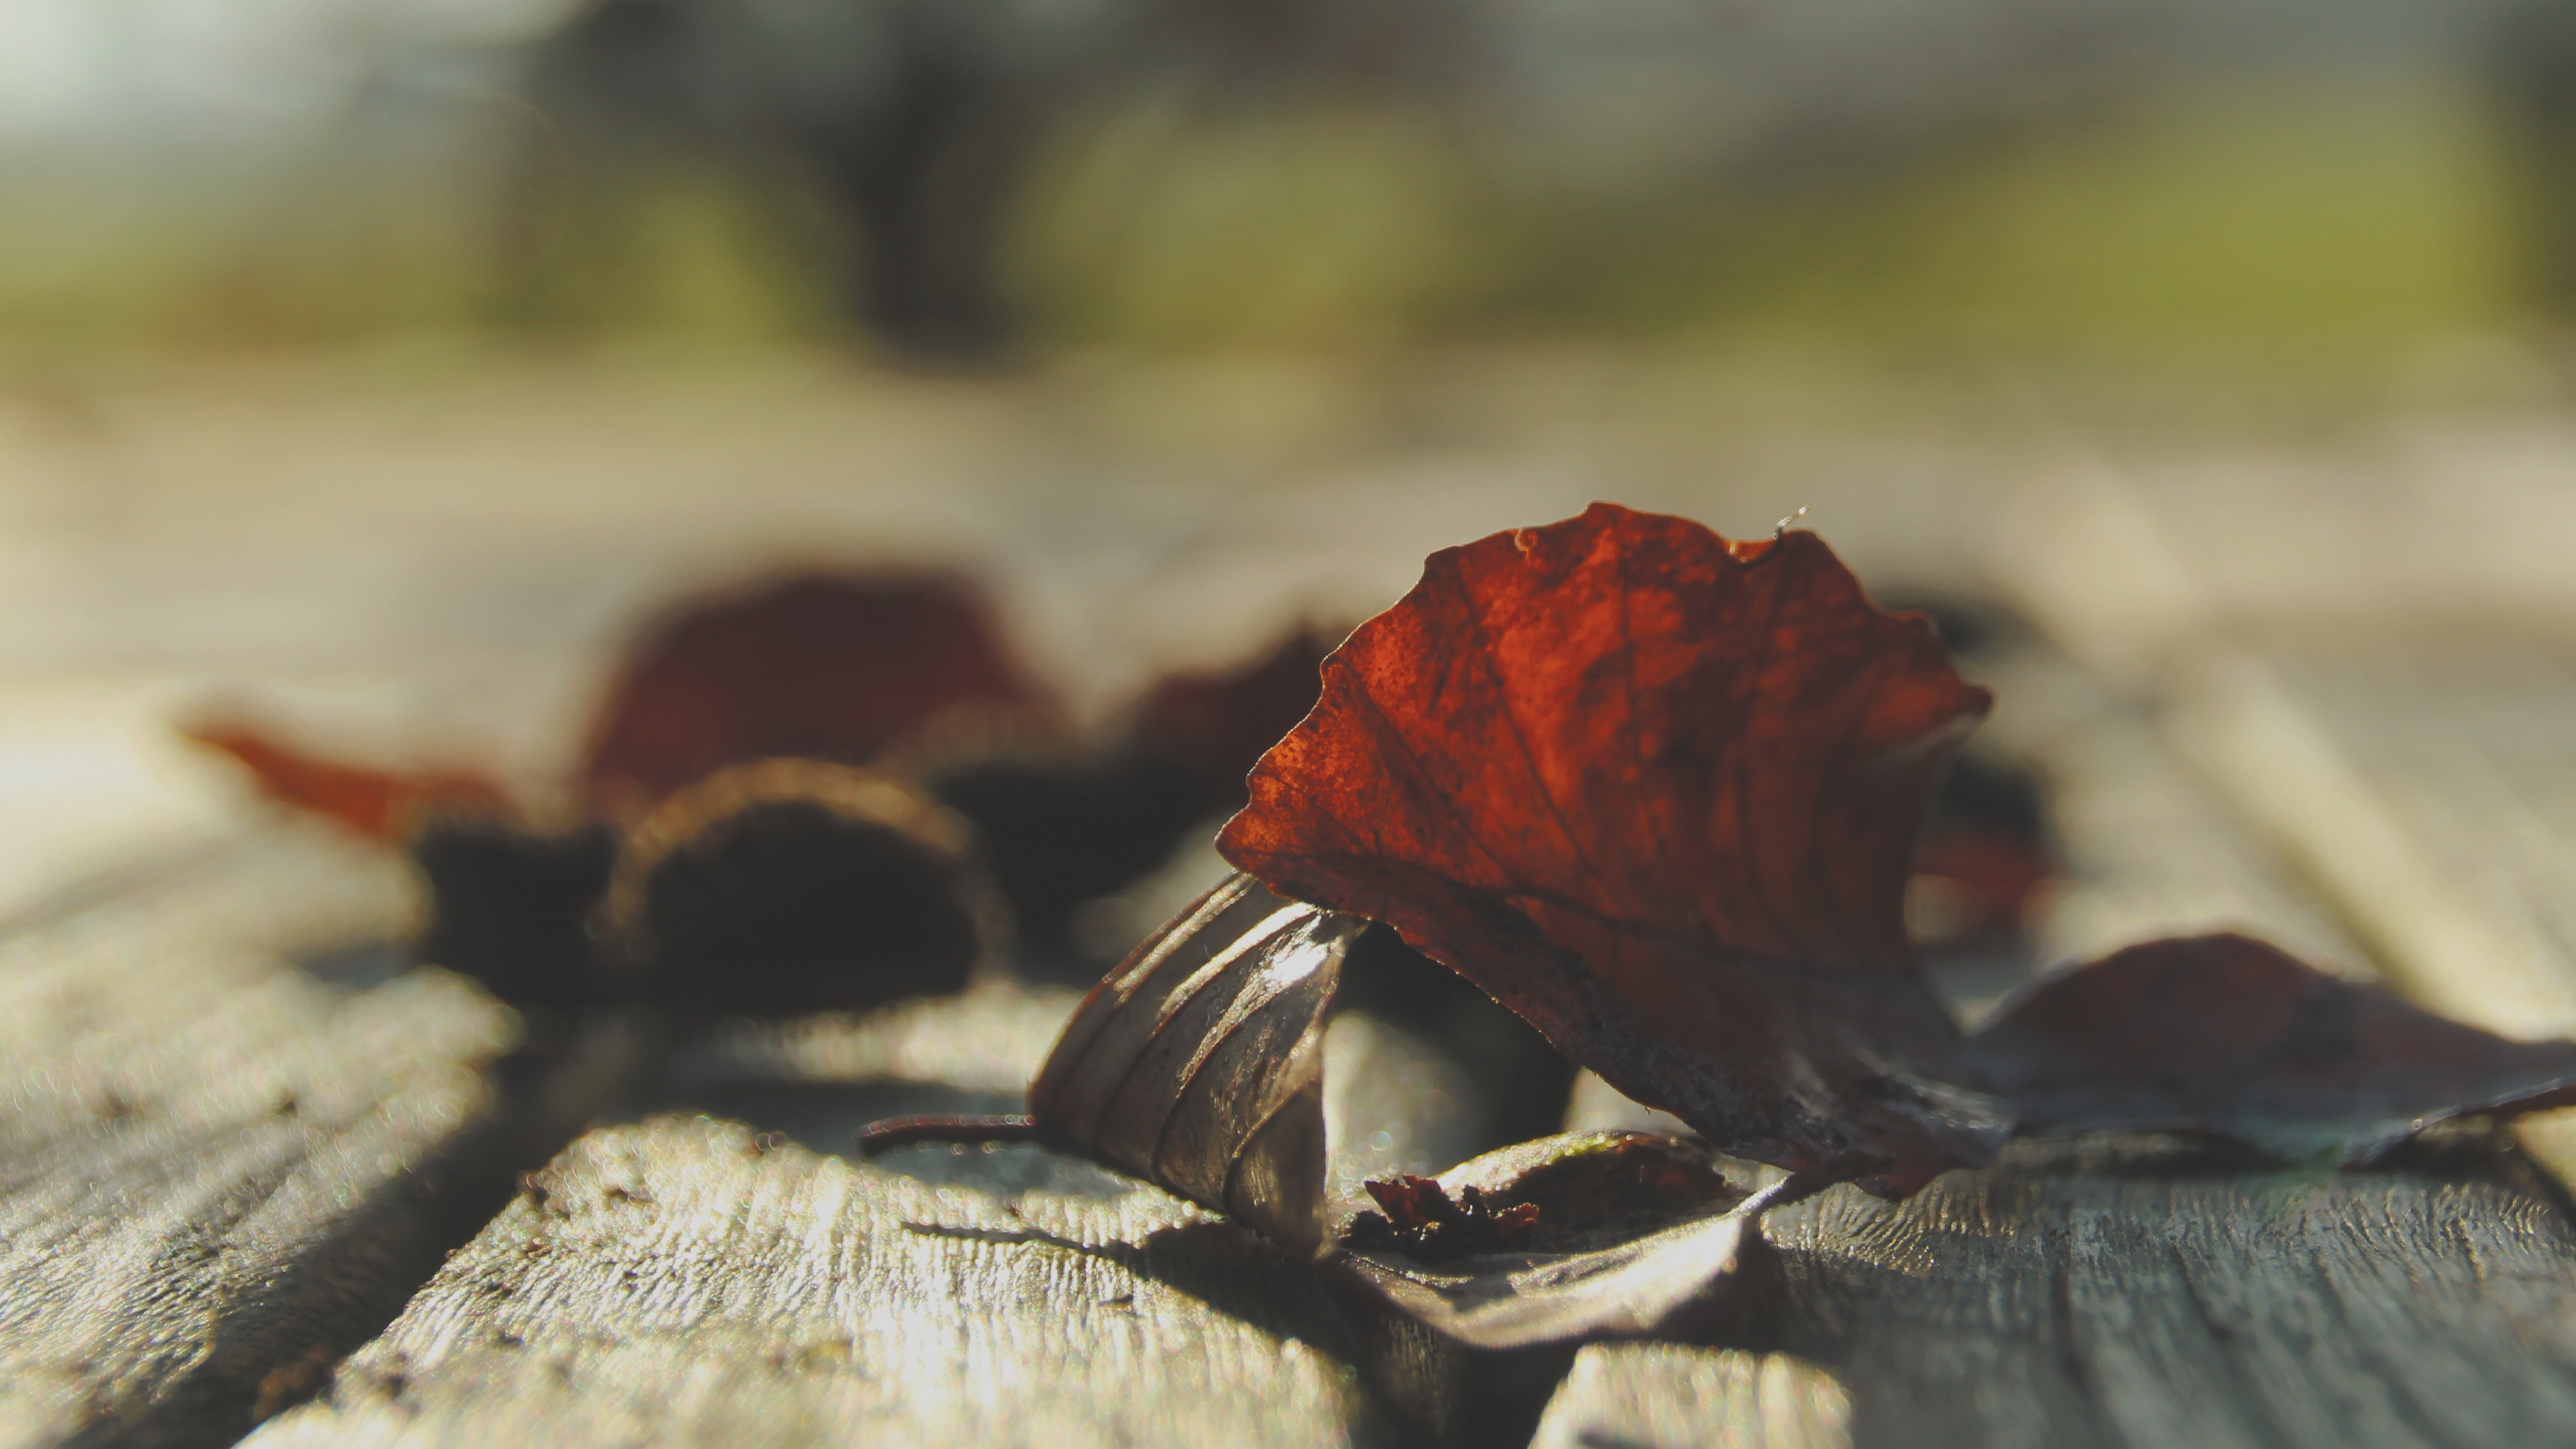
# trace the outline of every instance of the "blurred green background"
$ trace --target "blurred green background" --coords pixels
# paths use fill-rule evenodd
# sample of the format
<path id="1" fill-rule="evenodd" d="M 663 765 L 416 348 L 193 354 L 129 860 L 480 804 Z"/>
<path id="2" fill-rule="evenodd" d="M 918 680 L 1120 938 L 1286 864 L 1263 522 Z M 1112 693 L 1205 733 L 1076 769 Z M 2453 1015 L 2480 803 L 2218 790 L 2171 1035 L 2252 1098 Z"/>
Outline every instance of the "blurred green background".
<path id="1" fill-rule="evenodd" d="M 1787 337 L 1869 349 L 2068 350 L 2344 369 L 2471 334 L 2545 335 L 2562 204 L 2551 6 L 2095 0 L 2061 6 L 1934 0 L 1380 0 L 612 0 L 582 8 L 553 0 L 13 0 L 0 15 L 0 333 L 15 350 L 336 345 L 396 338 L 837 342 L 942 365 L 1019 364 L 1065 350 L 1379 349 L 1424 343 Z M 971 256 L 990 316 L 927 346 L 853 296 L 870 252 L 942 245 Z"/>

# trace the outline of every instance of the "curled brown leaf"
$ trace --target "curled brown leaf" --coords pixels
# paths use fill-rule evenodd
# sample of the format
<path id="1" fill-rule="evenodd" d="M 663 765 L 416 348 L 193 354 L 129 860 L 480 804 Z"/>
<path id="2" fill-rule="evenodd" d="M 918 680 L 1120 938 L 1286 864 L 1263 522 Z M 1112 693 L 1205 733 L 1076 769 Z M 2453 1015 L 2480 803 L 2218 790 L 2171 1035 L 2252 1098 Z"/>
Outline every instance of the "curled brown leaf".
<path id="1" fill-rule="evenodd" d="M 1293 1251 L 1312 1252 L 1323 1242 L 1325 1147 L 1320 1075 L 1324 1015 L 1338 984 L 1342 955 L 1365 922 L 1278 898 L 1249 877 L 1236 876 L 1185 911 L 1106 976 L 1077 1009 L 1027 1097 L 1043 1140 L 1107 1162 L 1232 1216 Z"/>

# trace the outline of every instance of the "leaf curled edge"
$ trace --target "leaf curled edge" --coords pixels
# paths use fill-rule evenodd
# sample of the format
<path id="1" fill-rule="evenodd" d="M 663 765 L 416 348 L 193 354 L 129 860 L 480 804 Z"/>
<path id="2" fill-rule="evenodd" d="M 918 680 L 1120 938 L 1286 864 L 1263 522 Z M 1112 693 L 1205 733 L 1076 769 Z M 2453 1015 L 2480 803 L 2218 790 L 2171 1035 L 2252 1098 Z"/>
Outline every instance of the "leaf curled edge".
<path id="1" fill-rule="evenodd" d="M 1636 1133 L 1574 1133 L 1497 1150 L 1422 1183 L 1372 1185 L 1380 1195 L 1488 1203 L 1516 1229 L 1417 1259 L 1399 1237 L 1361 1232 L 1328 1243 L 1320 1045 L 1345 950 L 1366 922 L 1280 898 L 1242 874 L 1202 898 L 1112 971 L 1078 1007 L 1028 1095 L 1034 1136 L 1045 1145 L 1097 1159 L 1230 1216 L 1293 1252 L 1321 1255 L 1343 1279 L 1468 1347 L 1499 1348 L 1656 1330 L 1723 1290 L 1763 1210 L 1832 1181 L 1830 1172 L 1761 1183 L 1735 1181 L 1700 1146 Z"/>
<path id="2" fill-rule="evenodd" d="M 1113 969 L 1078 1007 L 1028 1095 L 1041 1139 L 1146 1178 L 1199 1204 L 1228 1213 L 1291 1251 L 1314 1253 L 1324 1237 L 1325 1130 L 1320 1085 L 1324 1020 L 1348 945 L 1365 922 L 1279 898 L 1248 877 L 1236 876 L 1200 900 Z"/>

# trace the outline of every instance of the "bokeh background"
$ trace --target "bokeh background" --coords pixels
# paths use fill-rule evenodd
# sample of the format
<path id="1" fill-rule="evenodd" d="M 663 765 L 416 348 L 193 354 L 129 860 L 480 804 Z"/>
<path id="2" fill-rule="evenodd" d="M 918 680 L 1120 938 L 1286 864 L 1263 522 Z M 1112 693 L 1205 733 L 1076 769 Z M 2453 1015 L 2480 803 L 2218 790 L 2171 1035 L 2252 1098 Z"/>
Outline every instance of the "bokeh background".
<path id="1" fill-rule="evenodd" d="M 1871 348 L 2273 348 L 2302 361 L 2523 325 L 2571 298 L 2567 158 L 2576 27 L 2550 0 L 2260 0 L 1833 0 L 1378 0 L 15 0 L 0 26 L 0 122 L 11 224 L 0 263 L 0 319 L 28 345 L 309 346 L 437 337 L 855 344 L 878 358 L 977 364 L 1085 349 L 1348 348 L 1583 338 L 1633 346 L 1789 331 Z"/>
<path id="2" fill-rule="evenodd" d="M 168 718 L 230 690 L 359 756 L 469 761 L 529 781 L 560 778 L 621 639 L 673 593 L 784 565 L 931 561 L 981 577 L 1034 666 L 1099 716 L 1165 669 L 1240 659 L 1299 617 L 1346 624 L 1399 594 L 1431 548 L 1610 498 L 1756 534 L 1799 509 L 1885 594 L 2033 608 L 2099 674 L 2140 687 L 2155 632 L 2176 619 L 2333 620 L 2352 635 L 2461 617 L 2555 630 L 2576 605 L 2569 309 L 2576 308 L 2576 5 L 2552 0 L 786 0 L 8 0 L 0 6 L 0 661 L 19 876 L 49 882 L 239 807 L 237 784 L 169 739 Z"/>

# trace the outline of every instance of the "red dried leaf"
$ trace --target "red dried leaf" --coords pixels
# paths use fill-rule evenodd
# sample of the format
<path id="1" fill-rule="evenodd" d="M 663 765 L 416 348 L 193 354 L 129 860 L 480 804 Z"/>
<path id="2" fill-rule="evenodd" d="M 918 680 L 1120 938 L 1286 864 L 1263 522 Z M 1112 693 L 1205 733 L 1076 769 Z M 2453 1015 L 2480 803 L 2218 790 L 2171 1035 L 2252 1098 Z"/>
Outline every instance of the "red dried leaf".
<path id="1" fill-rule="evenodd" d="M 184 737 L 224 753 L 247 767 L 265 794 L 282 803 L 325 816 L 372 839 L 397 840 L 419 816 L 433 810 L 505 811 L 509 803 L 501 787 L 486 777 L 463 771 L 393 771 L 332 761 L 307 752 L 254 725 L 229 717 L 181 726 Z"/>
<path id="2" fill-rule="evenodd" d="M 1672 1111 L 1730 1151 L 1796 1169 L 1867 1155 L 1882 1161 L 1885 1187 L 1910 1188 L 1950 1165 L 1986 1161 L 2008 1127 L 1986 1101 L 1936 1084 L 1960 1079 L 1957 1031 L 1917 971 L 1901 917 L 1909 857 L 1934 772 L 1988 705 L 1986 693 L 1958 679 L 1926 620 L 1878 612 L 1825 544 L 1808 532 L 1734 545 L 1694 522 L 1597 505 L 1576 520 L 1494 536 L 1431 556 L 1420 584 L 1327 659 L 1318 706 L 1252 773 L 1250 802 L 1219 842 L 1226 857 L 1285 895 L 1380 919 L 1531 1021 L 1560 1049 L 1636 1099 Z"/>
<path id="3" fill-rule="evenodd" d="M 982 711 L 1053 720 L 1056 703 L 1011 654 L 985 597 L 964 579 L 934 573 L 803 576 L 685 607 L 637 645 L 607 696 L 586 753 L 584 777 L 594 796 L 613 805 L 648 802 L 736 762 L 794 756 L 860 766 L 916 738 L 943 716 Z"/>
<path id="4" fill-rule="evenodd" d="M 1362 1184 L 1370 1199 L 1378 1205 L 1385 1225 L 1400 1233 L 1418 1233 L 1461 1215 L 1436 1179 L 1407 1174 L 1385 1181 L 1371 1180 Z"/>
<path id="5" fill-rule="evenodd" d="M 1975 1039 L 1974 1048 L 1992 1087 L 2016 1099 L 2025 1132 L 2056 1134 L 2107 1128 L 2180 1131 L 2228 1137 L 2292 1159 L 2366 1162 L 2434 1122 L 2458 1116 L 2521 1111 L 2576 1102 L 2576 1042 L 2512 1042 L 2315 971 L 2265 943 L 2234 934 L 2141 944 L 2035 985 Z"/>

